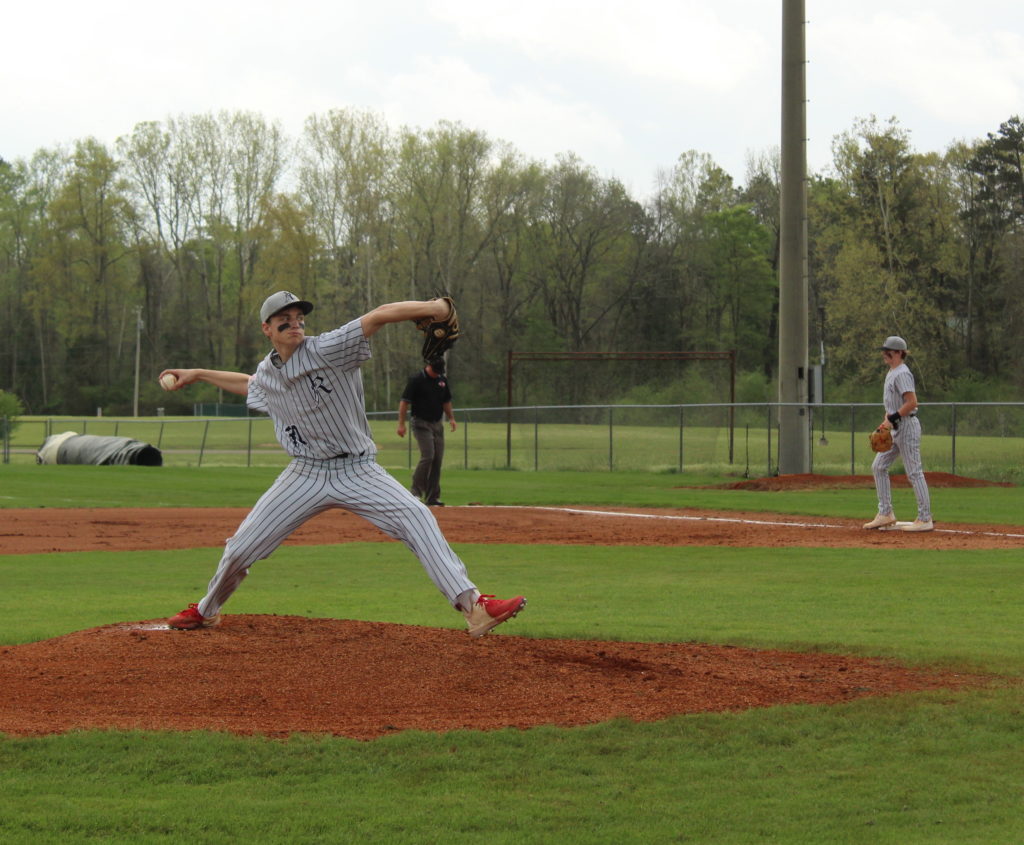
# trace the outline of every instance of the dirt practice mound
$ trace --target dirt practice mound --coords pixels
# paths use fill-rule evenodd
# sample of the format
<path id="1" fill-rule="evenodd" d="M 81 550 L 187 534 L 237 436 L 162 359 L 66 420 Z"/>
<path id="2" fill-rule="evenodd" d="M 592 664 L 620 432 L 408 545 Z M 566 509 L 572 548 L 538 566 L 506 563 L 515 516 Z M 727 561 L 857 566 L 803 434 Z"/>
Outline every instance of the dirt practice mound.
<path id="1" fill-rule="evenodd" d="M 768 491 L 857 488 L 874 488 L 874 480 L 872 475 L 846 475 L 842 476 L 807 474 L 790 474 L 752 479 L 715 486 L 719 488 Z M 948 473 L 936 472 L 925 472 L 925 478 L 930 487 L 974 488 L 991 486 L 1010 487 L 1015 486 L 1008 482 L 997 482 L 971 478 Z M 890 477 L 891 485 L 897 488 L 907 488 L 911 486 L 906 475 L 892 473 Z"/>
<path id="2" fill-rule="evenodd" d="M 461 631 L 379 623 L 293 617 L 227 615 L 219 628 L 187 632 L 169 630 L 161 621 L 104 626 L 36 643 L 0 648 L 0 672 L 5 684 L 0 702 L 0 733 L 35 735 L 79 729 L 214 730 L 275 736 L 307 731 L 368 739 L 407 729 L 435 731 L 597 723 L 618 717 L 649 721 L 689 712 L 737 710 L 786 703 L 822 704 L 908 691 L 957 688 L 986 682 L 984 678 L 952 673 L 912 670 L 884 661 L 816 653 L 806 654 L 701 645 L 530 639 L 496 633 L 475 641 Z"/>

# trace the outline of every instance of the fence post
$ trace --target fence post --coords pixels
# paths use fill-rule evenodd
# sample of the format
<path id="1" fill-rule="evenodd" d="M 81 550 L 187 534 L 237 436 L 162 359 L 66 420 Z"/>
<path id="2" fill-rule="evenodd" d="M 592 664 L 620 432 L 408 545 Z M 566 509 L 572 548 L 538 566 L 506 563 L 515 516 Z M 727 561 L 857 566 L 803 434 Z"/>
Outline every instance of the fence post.
<path id="1" fill-rule="evenodd" d="M 208 418 L 205 423 L 198 460 L 198 466 L 201 467 L 204 454 L 208 431 L 210 423 Z"/>
<path id="2" fill-rule="evenodd" d="M 856 409 L 852 404 L 850 407 L 851 418 L 850 437 L 850 472 L 851 476 L 855 474 L 855 415 Z"/>
<path id="3" fill-rule="evenodd" d="M 253 418 L 249 416 L 248 423 L 248 431 L 247 454 L 247 467 L 251 467 L 252 463 L 252 445 L 253 423 Z"/>
<path id="4" fill-rule="evenodd" d="M 534 406 L 534 467 L 535 473 L 539 468 L 539 406 Z"/>
<path id="5" fill-rule="evenodd" d="M 613 415 L 614 409 L 613 407 L 609 407 L 609 471 L 613 471 Z"/>
<path id="6" fill-rule="evenodd" d="M 464 469 L 468 469 L 468 430 L 470 418 L 470 414 L 466 413 L 464 417 L 463 428 L 464 454 Z"/>
<path id="7" fill-rule="evenodd" d="M 682 473 L 684 466 L 684 410 L 683 406 L 680 406 L 679 411 L 679 472 Z"/>
<path id="8" fill-rule="evenodd" d="M 951 474 L 956 475 L 956 444 L 957 422 L 957 407 L 956 402 L 952 404 L 951 434 L 952 438 L 951 457 Z"/>

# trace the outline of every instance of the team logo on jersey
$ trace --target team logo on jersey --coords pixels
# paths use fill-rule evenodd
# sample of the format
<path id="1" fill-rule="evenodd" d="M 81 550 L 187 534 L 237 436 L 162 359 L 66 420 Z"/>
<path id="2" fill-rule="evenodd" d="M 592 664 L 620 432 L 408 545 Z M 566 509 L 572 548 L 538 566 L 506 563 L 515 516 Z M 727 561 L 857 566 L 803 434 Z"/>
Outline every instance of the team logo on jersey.
<path id="1" fill-rule="evenodd" d="M 297 426 L 289 425 L 284 430 L 291 441 L 293 446 L 298 446 L 299 444 L 308 445 L 307 443 L 301 435 Z"/>
<path id="2" fill-rule="evenodd" d="M 307 375 L 310 390 L 311 390 L 315 405 L 319 406 L 321 400 L 322 394 L 330 394 L 334 391 L 327 386 L 324 377 L 319 375 Z"/>

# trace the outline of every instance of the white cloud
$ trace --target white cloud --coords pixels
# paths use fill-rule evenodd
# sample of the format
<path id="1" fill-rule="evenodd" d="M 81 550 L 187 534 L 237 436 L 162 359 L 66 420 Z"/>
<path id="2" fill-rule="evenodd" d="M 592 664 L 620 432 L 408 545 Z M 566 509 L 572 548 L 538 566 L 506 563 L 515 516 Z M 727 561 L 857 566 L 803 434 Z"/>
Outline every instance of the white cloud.
<path id="1" fill-rule="evenodd" d="M 1018 33 L 1001 30 L 994 21 L 967 13 L 938 17 L 930 10 L 911 15 L 885 11 L 862 17 L 836 18 L 812 28 L 816 54 L 827 57 L 832 72 L 825 79 L 841 87 L 843 96 L 883 117 L 913 118 L 919 113 L 922 118 L 952 127 L 975 124 L 997 128 L 998 123 L 1020 109 L 1024 92 L 1024 38 Z"/>
<path id="2" fill-rule="evenodd" d="M 548 62 L 568 60 L 600 65 L 634 76 L 725 91 L 747 78 L 769 52 L 765 35 L 750 26 L 724 20 L 721 14 L 729 5 L 702 2 L 635 0 L 631 3 L 533 0 L 499 8 L 472 0 L 436 0 L 429 5 L 430 12 L 451 24 L 465 41 L 488 40 L 524 51 L 535 61 Z"/>
<path id="3" fill-rule="evenodd" d="M 37 149 L 92 135 L 108 143 L 142 121 L 223 109 L 257 111 L 296 136 L 308 115 L 346 106 L 378 112 L 391 124 L 427 127 L 448 119 L 514 144 L 526 154 L 549 161 L 559 152 L 573 151 L 603 174 L 615 176 L 643 192 L 650 187 L 657 169 L 669 167 L 689 148 L 707 153 L 740 181 L 747 151 L 761 152 L 779 143 L 780 3 L 761 0 L 522 0 L 512 3 L 459 0 L 381 0 L 359 4 L 334 0 L 181 0 L 172 7 L 119 0 L 51 0 L 47 4 L 18 3 L 5 10 L 5 43 L 0 59 L 0 157 L 28 156 Z M 1016 0 L 974 0 L 968 8 L 951 0 L 863 0 L 855 6 L 824 0 L 807 0 L 809 162 L 813 170 L 828 166 L 830 139 L 868 115 L 896 116 L 919 150 L 941 150 L 953 140 L 979 138 L 1022 109 L 1024 85 L 1024 6 Z"/>
<path id="4" fill-rule="evenodd" d="M 537 88 L 512 83 L 499 89 L 492 77 L 477 71 L 462 60 L 451 58 L 420 58 L 411 72 L 396 74 L 379 83 L 379 109 L 391 124 L 425 128 L 437 123 L 439 115 L 472 128 L 483 128 L 492 139 L 510 141 L 529 157 L 548 159 L 556 152 L 595 148 L 594 140 L 607 153 L 621 152 L 626 140 L 610 116 L 583 102 L 576 102 L 556 85 Z M 369 76 L 371 71 L 365 67 L 362 74 Z"/>

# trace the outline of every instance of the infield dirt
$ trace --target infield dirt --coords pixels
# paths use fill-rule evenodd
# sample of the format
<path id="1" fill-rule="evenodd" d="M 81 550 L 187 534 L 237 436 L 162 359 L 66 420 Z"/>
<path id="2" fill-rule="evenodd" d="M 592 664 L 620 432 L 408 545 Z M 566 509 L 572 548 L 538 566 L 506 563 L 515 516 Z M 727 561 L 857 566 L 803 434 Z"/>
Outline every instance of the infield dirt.
<path id="1" fill-rule="evenodd" d="M 34 735 L 88 728 L 213 730 L 281 736 L 296 732 L 330 733 L 367 740 L 409 728 L 434 731 L 585 724 L 623 717 L 645 722 L 680 713 L 732 710 L 789 703 L 820 704 L 916 690 L 949 689 L 985 683 L 990 679 L 955 672 L 912 669 L 891 662 L 829 654 L 761 651 L 693 643 L 628 643 L 515 637 L 515 619 L 478 641 L 456 630 L 333 619 L 228 614 L 218 628 L 193 632 L 167 631 L 161 619 L 119 623 L 25 645 L 0 647 L 4 694 L 0 699 L 0 733 Z M 1021 548 L 1024 527 L 936 524 L 937 531 L 921 534 L 864 531 L 860 520 L 676 509 L 565 508 L 501 508 L 470 506 L 434 510 L 446 537 L 453 543 L 547 543 L 601 545 L 690 545 L 918 548 Z M 246 509 L 0 509 L 0 549 L 7 554 L 97 550 L 142 550 L 220 546 L 247 513 Z M 286 542 L 293 545 L 375 541 L 394 542 L 358 517 L 332 510 L 307 523 Z M 815 477 L 791 477 L 790 487 L 816 484 Z M 510 680 L 495 696 L 493 678 Z M 778 489 L 778 480 L 765 479 L 760 489 Z M 928 475 L 934 487 L 944 480 Z"/>

